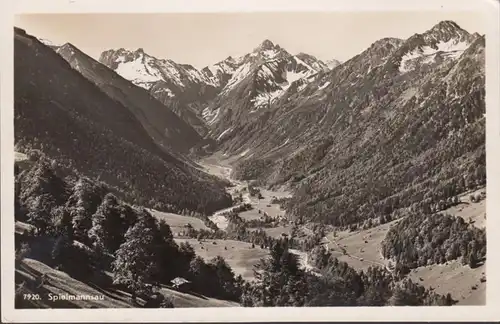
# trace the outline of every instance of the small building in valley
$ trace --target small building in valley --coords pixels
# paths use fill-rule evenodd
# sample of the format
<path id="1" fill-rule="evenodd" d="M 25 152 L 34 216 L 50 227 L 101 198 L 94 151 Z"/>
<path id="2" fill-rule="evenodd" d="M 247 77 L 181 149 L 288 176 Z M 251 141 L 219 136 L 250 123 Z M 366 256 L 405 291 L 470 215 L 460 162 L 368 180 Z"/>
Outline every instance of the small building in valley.
<path id="1" fill-rule="evenodd" d="M 185 292 L 190 290 L 191 282 L 188 280 L 184 278 L 180 277 L 176 277 L 175 279 L 171 280 L 172 286 L 174 289 Z"/>

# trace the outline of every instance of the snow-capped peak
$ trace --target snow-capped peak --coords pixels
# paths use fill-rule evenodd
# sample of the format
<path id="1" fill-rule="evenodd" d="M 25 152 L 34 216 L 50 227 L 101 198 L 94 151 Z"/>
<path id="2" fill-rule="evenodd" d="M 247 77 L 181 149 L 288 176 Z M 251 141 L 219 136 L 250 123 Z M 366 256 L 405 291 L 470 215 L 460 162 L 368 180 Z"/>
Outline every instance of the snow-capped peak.
<path id="1" fill-rule="evenodd" d="M 424 64 L 431 64 L 447 59 L 455 59 L 459 57 L 477 37 L 475 34 L 473 35 L 462 29 L 454 21 L 441 21 L 430 29 L 422 34 L 416 34 L 409 38 L 401 48 L 400 53 L 401 59 L 399 63 L 399 72 L 405 73 L 415 69 L 418 66 Z"/>
<path id="2" fill-rule="evenodd" d="M 260 45 L 254 49 L 254 52 L 257 52 L 269 50 L 279 50 L 281 46 L 277 45 L 276 45 L 271 41 L 267 39 L 260 44 Z"/>
<path id="3" fill-rule="evenodd" d="M 438 23 L 432 27 L 432 28 L 428 31 L 432 33 L 436 32 L 441 33 L 446 33 L 450 34 L 459 32 L 463 32 L 467 33 L 466 31 L 461 28 L 458 24 L 452 21 L 448 20 L 445 20 Z"/>
<path id="4" fill-rule="evenodd" d="M 133 51 L 122 48 L 116 50 L 109 50 L 102 53 L 100 58 L 100 62 L 115 70 L 121 76 L 146 89 L 150 89 L 157 82 L 162 81 L 172 85 L 171 90 L 174 88 L 186 88 L 190 84 L 195 83 L 199 84 L 201 83 L 214 86 L 213 81 L 204 74 L 190 65 L 184 64 L 179 64 L 171 60 L 165 59 L 160 59 L 146 53 L 143 48 L 139 48 Z M 172 94 L 172 91 L 167 92 Z"/>

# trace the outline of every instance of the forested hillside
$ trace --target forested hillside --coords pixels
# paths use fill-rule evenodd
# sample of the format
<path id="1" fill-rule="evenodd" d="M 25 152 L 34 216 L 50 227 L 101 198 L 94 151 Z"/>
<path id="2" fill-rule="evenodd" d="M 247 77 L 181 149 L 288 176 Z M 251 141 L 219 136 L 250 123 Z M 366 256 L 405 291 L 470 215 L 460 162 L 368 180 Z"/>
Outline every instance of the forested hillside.
<path id="1" fill-rule="evenodd" d="M 237 165 L 234 175 L 240 179 L 256 178 L 270 185 L 289 184 L 296 192 L 286 208 L 296 218 L 324 222 L 341 227 L 362 225 L 369 219 L 385 222 L 398 217 L 409 207 L 427 210 L 461 193 L 485 184 L 486 178 L 485 160 L 484 37 L 469 34 L 452 22 L 442 22 L 426 32 L 406 40 L 382 39 L 360 54 L 310 83 L 302 91 L 288 93 L 289 97 L 278 101 L 256 119 L 234 129 L 234 136 L 228 136 L 222 145 L 227 152 L 246 152 Z M 458 45 L 442 50 L 439 46 L 445 43 Z M 412 52 L 420 61 L 406 59 Z"/>
<path id="2" fill-rule="evenodd" d="M 68 168 L 92 178 L 97 178 L 110 185 L 116 193 L 134 203 L 163 210 L 203 215 L 231 204 L 231 198 L 224 191 L 225 184 L 219 180 L 189 166 L 159 147 L 131 112 L 119 102 L 112 99 L 70 66 L 63 58 L 37 40 L 20 30 L 15 31 L 15 110 L 15 142 L 17 149 L 26 153 L 38 149 Z"/>

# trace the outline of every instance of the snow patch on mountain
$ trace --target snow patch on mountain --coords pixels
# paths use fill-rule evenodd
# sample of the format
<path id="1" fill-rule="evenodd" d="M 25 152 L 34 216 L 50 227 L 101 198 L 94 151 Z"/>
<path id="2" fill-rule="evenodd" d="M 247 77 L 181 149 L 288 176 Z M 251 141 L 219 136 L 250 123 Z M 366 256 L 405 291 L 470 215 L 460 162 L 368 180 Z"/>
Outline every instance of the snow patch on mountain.
<path id="1" fill-rule="evenodd" d="M 318 91 L 324 89 L 329 85 L 330 85 L 331 82 L 329 81 L 327 81 L 318 88 Z"/>
<path id="2" fill-rule="evenodd" d="M 258 108 L 268 106 L 275 100 L 281 96 L 284 92 L 283 88 L 272 92 L 262 92 L 260 93 L 252 99 L 251 100 L 251 101 L 257 109 Z"/>
<path id="3" fill-rule="evenodd" d="M 298 57 L 296 56 L 292 57 L 297 61 L 297 63 L 302 65 L 306 67 L 310 72 L 314 71 L 317 72 L 316 69 L 315 69 L 305 62 Z"/>
<path id="4" fill-rule="evenodd" d="M 248 63 L 243 65 L 236 70 L 234 74 L 225 87 L 222 92 L 225 93 L 229 92 L 232 89 L 241 81 L 246 77 L 247 77 L 251 69 L 251 65 L 252 64 Z"/>
<path id="5" fill-rule="evenodd" d="M 155 69 L 148 69 L 147 64 L 143 64 L 144 55 L 139 55 L 139 57 L 133 61 L 125 62 L 122 60 L 116 60 L 121 63 L 118 66 L 115 71 L 124 78 L 129 80 L 136 84 L 149 89 L 147 83 L 151 83 L 156 82 L 162 80 L 161 74 Z"/>
<path id="6" fill-rule="evenodd" d="M 222 139 L 224 136 L 225 135 L 233 130 L 233 128 L 231 127 L 225 130 L 219 135 L 217 139 L 218 141 Z"/>
<path id="7" fill-rule="evenodd" d="M 277 51 L 273 49 L 271 50 L 265 50 L 260 53 L 265 59 L 272 59 L 276 57 L 278 55 L 278 51 Z"/>
<path id="8" fill-rule="evenodd" d="M 172 90 L 168 88 L 163 87 L 154 91 L 153 94 L 167 93 L 166 94 L 169 98 L 175 97 L 175 95 L 172 91 Z"/>
<path id="9" fill-rule="evenodd" d="M 42 43 L 47 46 L 58 47 L 62 46 L 60 45 L 62 44 L 56 44 L 50 40 L 42 38 L 38 38 L 38 40 Z"/>
<path id="10" fill-rule="evenodd" d="M 220 108 L 214 109 L 216 110 L 211 111 L 209 107 L 207 107 L 202 111 L 202 115 L 203 119 L 207 122 L 208 125 L 212 125 L 216 121 L 220 111 Z"/>
<path id="11" fill-rule="evenodd" d="M 277 62 L 275 61 L 271 62 L 269 62 L 261 67 L 258 71 L 257 73 L 257 77 L 261 79 L 266 79 L 269 81 L 270 81 L 274 74 L 273 70 L 271 69 L 277 70 Z"/>
<path id="12" fill-rule="evenodd" d="M 448 57 L 454 59 L 458 58 L 467 48 L 469 45 L 469 43 L 464 41 L 458 41 L 458 43 L 455 39 L 451 39 L 445 42 L 440 42 L 436 44 L 437 49 L 430 46 L 424 46 L 416 49 L 410 52 L 405 54 L 402 58 L 399 69 L 400 73 L 404 73 L 412 71 L 411 64 L 414 60 L 422 58 L 422 63 L 431 63 L 435 59 L 435 55 L 442 51 Z"/>

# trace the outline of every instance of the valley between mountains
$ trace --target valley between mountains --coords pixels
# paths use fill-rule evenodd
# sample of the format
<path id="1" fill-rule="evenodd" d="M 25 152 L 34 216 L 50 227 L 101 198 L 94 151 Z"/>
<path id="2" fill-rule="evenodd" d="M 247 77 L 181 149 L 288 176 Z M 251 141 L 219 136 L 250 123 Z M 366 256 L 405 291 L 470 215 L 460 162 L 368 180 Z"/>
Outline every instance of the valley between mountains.
<path id="1" fill-rule="evenodd" d="M 465 30 L 452 21 L 443 21 L 406 39 L 382 38 L 345 62 L 321 60 L 305 52 L 294 54 L 267 39 L 244 56 L 227 58 L 202 69 L 151 55 L 144 50 L 107 49 L 96 60 L 69 42 L 58 46 L 15 27 L 15 132 L 16 308 L 217 307 L 329 306 L 419 306 L 484 305 L 486 301 L 485 37 Z M 101 298 L 48 301 L 47 294 L 92 295 Z M 27 293 L 42 296 L 39 301 L 22 299 Z"/>

